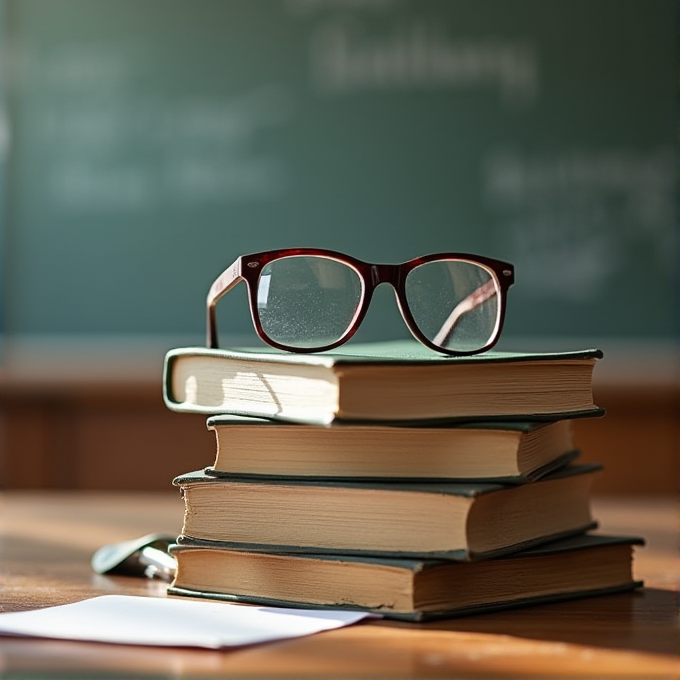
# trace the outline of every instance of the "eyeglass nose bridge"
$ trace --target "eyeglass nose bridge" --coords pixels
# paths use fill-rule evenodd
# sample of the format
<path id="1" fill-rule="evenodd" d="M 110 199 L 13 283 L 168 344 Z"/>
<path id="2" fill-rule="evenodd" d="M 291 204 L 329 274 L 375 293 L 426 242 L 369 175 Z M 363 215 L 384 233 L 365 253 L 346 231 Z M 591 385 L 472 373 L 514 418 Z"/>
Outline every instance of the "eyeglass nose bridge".
<path id="1" fill-rule="evenodd" d="M 372 264 L 370 267 L 370 279 L 372 288 L 376 288 L 380 283 L 386 283 L 397 289 L 398 287 L 401 270 L 400 265 L 390 264 Z"/>

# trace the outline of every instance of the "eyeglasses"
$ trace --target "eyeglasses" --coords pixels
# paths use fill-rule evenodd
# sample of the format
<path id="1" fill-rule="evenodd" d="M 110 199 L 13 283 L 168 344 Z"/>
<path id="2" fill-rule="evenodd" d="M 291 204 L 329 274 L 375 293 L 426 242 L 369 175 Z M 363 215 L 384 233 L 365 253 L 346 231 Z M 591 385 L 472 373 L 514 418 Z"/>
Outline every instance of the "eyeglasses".
<path id="1" fill-rule="evenodd" d="M 307 353 L 328 350 L 343 344 L 354 335 L 366 314 L 375 288 L 383 282 L 393 286 L 401 315 L 413 336 L 430 349 L 450 355 L 469 355 L 486 351 L 497 342 L 503 326 L 507 290 L 514 280 L 514 269 L 511 264 L 480 256 L 457 253 L 441 253 L 422 256 L 400 264 L 371 264 L 332 250 L 298 248 L 270 251 L 241 256 L 214 281 L 207 296 L 207 346 L 217 349 L 216 303 L 242 280 L 247 284 L 251 316 L 257 333 L 264 342 L 281 350 Z"/>

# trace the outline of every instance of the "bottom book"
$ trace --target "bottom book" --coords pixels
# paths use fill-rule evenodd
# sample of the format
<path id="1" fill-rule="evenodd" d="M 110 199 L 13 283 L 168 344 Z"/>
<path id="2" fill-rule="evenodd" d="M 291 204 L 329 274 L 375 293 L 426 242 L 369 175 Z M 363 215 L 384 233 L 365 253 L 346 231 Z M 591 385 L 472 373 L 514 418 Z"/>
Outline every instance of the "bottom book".
<path id="1" fill-rule="evenodd" d="M 176 577 L 167 590 L 170 595 L 212 598 L 253 604 L 363 610 L 394 618 L 421 620 L 444 618 L 635 589 L 643 584 L 633 578 L 633 546 L 643 544 L 642 538 L 584 534 L 520 552 L 507 557 L 468 562 L 308 554 L 291 554 L 234 550 L 206 541 L 192 541 L 170 547 L 177 563 Z"/>

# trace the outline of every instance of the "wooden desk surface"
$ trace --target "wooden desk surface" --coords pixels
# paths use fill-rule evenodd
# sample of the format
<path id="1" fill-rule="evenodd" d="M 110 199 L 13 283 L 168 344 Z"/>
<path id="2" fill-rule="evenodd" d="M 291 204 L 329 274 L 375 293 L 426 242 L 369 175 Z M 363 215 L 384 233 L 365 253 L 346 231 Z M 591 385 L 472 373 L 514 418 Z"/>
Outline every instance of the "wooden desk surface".
<path id="1" fill-rule="evenodd" d="M 339 677 L 554 677 L 593 676 L 680 677 L 680 627 L 678 621 L 678 591 L 680 572 L 678 553 L 678 508 L 674 498 L 632 498 L 621 499 L 601 498 L 594 502 L 595 513 L 605 531 L 644 535 L 649 545 L 636 553 L 636 575 L 647 583 L 642 591 L 425 624 L 373 621 L 309 637 L 227 651 L 154 648 L 4 637 L 0 639 L 0 677 L 84 677 L 185 678 L 234 676 Z M 164 597 L 164 584 L 140 578 L 103 576 L 92 573 L 89 563 L 92 552 L 102 544 L 136 537 L 151 531 L 178 532 L 184 505 L 175 493 L 133 494 L 7 492 L 0 495 L 0 610 L 17 611 L 76 601 L 101 594 L 128 594 Z"/>

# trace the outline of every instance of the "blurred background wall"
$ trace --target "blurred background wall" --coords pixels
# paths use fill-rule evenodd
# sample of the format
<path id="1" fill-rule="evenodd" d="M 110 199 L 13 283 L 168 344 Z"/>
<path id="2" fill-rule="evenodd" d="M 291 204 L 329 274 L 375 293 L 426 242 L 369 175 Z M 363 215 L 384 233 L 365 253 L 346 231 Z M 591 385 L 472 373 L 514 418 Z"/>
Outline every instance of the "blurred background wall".
<path id="1" fill-rule="evenodd" d="M 214 277 L 241 253 L 290 246 L 330 247 L 378 262 L 400 261 L 432 251 L 469 251 L 509 260 L 517 266 L 517 283 L 511 290 L 503 346 L 533 349 L 601 347 L 606 355 L 596 372 L 596 397 L 609 410 L 606 419 L 576 424 L 586 457 L 607 463 L 602 490 L 651 491 L 677 488 L 678 446 L 677 30 L 674 0 L 507 0 L 0 0 L 2 43 L 0 150 L 2 341 L 0 347 L 0 403 L 3 419 L 0 484 L 9 487 L 164 488 L 175 474 L 211 463 L 215 447 L 202 418 L 166 413 L 160 399 L 162 357 L 172 345 L 203 343 L 205 293 Z M 359 338 L 401 337 L 405 332 L 389 292 L 380 291 Z M 254 343 L 242 290 L 221 304 L 221 326 L 232 344 Z"/>

